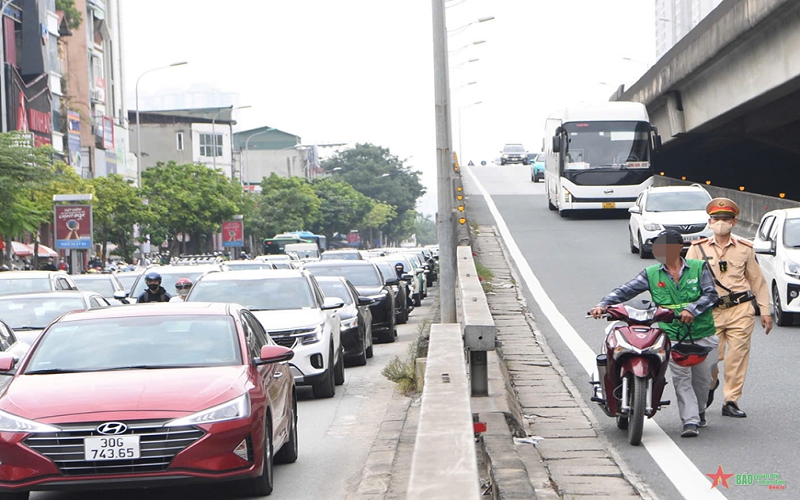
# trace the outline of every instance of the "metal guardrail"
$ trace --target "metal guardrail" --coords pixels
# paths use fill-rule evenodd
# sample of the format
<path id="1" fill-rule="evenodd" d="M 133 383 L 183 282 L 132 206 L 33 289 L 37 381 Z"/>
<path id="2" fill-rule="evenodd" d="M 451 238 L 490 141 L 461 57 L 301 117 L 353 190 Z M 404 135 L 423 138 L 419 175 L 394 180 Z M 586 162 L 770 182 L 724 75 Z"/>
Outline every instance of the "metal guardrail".
<path id="1" fill-rule="evenodd" d="M 469 359 L 471 390 L 472 396 L 488 396 L 488 375 L 487 352 L 495 350 L 496 327 L 482 286 L 476 268 L 471 247 L 461 246 L 457 248 L 457 285 L 458 289 L 457 298 L 459 304 L 461 324 L 463 328 L 464 346 L 469 353 Z"/>
<path id="2" fill-rule="evenodd" d="M 480 500 L 480 487 L 474 436 L 474 431 L 463 350 L 464 346 L 460 324 L 434 324 L 431 328 L 420 413 L 408 489 L 406 497 L 410 499 L 463 500 Z"/>

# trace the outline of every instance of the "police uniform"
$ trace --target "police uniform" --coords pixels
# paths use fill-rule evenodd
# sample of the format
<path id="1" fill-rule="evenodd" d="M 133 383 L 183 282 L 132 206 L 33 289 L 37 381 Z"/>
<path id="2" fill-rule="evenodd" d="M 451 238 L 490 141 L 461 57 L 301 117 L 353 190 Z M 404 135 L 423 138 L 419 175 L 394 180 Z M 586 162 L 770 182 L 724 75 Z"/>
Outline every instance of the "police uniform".
<path id="1" fill-rule="evenodd" d="M 724 363 L 724 399 L 723 416 L 746 417 L 745 413 L 739 409 L 737 401 L 741 396 L 749 360 L 751 336 L 755 325 L 755 307 L 751 302 L 756 301 L 762 313 L 769 314 L 770 300 L 768 288 L 756 259 L 752 244 L 730 234 L 730 241 L 724 245 L 717 243 L 717 237 L 705 238 L 694 242 L 686 254 L 687 259 L 706 260 L 714 274 L 718 293 L 720 297 L 718 304 L 713 310 L 714 321 L 719 339 L 719 361 Z M 726 198 L 715 198 L 705 207 L 709 216 L 720 215 L 738 216 L 740 210 L 736 203 Z M 709 396 L 709 401 L 713 400 L 713 388 Z"/>

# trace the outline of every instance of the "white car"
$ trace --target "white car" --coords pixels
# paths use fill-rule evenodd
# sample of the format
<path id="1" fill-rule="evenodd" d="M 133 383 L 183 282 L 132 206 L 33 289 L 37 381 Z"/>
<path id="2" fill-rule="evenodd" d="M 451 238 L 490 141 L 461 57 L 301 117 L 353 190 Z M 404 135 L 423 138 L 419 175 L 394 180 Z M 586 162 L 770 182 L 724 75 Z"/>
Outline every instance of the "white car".
<path id="1" fill-rule="evenodd" d="M 776 324 L 780 326 L 790 326 L 800 311 L 800 251 L 800 208 L 773 210 L 763 216 L 754 241 L 754 249 L 763 274 L 772 295 L 772 301 Z"/>
<path id="2" fill-rule="evenodd" d="M 652 256 L 652 243 L 656 236 L 664 230 L 671 229 L 682 234 L 686 250 L 693 240 L 713 236 L 713 232 L 708 225 L 709 216 L 706 211 L 706 206 L 712 199 L 708 192 L 700 185 L 694 184 L 690 186 L 677 186 L 651 187 L 641 193 L 634 206 L 628 210 L 631 215 L 629 222 L 629 243 L 631 253 L 638 253 L 643 260 Z"/>
<path id="3" fill-rule="evenodd" d="M 342 298 L 330 297 L 326 298 L 315 279 L 307 270 L 250 270 L 210 273 L 200 278 L 193 286 L 187 298 L 186 302 L 235 302 L 243 305 L 252 312 L 277 344 L 292 349 L 295 354 L 289 365 L 297 385 L 311 386 L 316 398 L 329 398 L 335 395 L 335 386 L 344 384 L 344 354 L 341 338 L 341 321 L 337 310 L 345 306 Z"/>

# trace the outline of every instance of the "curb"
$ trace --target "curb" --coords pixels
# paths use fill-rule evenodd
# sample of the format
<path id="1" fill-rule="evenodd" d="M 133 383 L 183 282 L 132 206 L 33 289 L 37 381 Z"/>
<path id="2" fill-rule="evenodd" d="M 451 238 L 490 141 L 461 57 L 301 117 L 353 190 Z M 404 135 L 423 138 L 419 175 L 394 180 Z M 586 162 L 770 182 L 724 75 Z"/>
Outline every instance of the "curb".
<path id="1" fill-rule="evenodd" d="M 549 364 L 527 363 L 537 366 L 550 366 L 557 374 L 582 418 L 586 419 L 589 429 L 610 459 L 613 466 L 618 467 L 620 474 L 606 473 L 587 477 L 619 476 L 631 486 L 637 497 L 649 500 L 657 500 L 655 493 L 627 466 L 622 458 L 613 448 L 608 440 L 598 431 L 599 424 L 578 390 L 565 371 L 538 328 L 522 291 L 520 278 L 515 267 L 509 259 L 505 242 L 496 234 L 496 228 L 490 225 L 491 231 L 490 237 L 496 241 L 499 246 L 502 260 L 505 264 L 508 272 L 516 283 L 512 285 L 526 325 L 532 336 L 532 342 L 539 347 Z M 526 444 L 515 448 L 515 455 L 521 459 L 527 471 L 530 483 L 535 486 L 536 498 L 560 498 L 562 490 L 554 479 L 549 463 L 564 462 L 557 460 L 547 460 L 542 454 L 542 450 L 535 445 Z M 487 419 L 486 452 L 492 462 L 490 467 L 494 468 L 496 459 L 501 470 L 512 468 L 517 464 L 512 460 L 505 460 L 509 455 L 502 446 L 494 444 L 498 437 L 496 433 L 501 432 L 503 427 L 493 418 L 481 413 L 481 417 Z M 517 420 L 506 427 L 505 442 L 514 445 L 514 434 L 518 434 L 521 429 L 523 437 L 531 427 L 537 427 L 523 412 L 518 392 L 515 388 L 508 396 L 516 402 L 511 408 L 519 408 L 519 412 L 513 410 L 509 412 L 509 421 Z M 505 347 L 499 340 L 498 355 L 506 361 L 500 364 L 507 391 L 517 386 L 507 366 Z M 510 489 L 514 487 L 514 475 L 491 474 L 495 492 L 502 494 L 508 482 Z M 544 439 L 545 446 L 550 446 L 559 439 Z M 495 498 L 517 498 L 510 496 L 496 496 Z M 476 236 L 473 240 L 476 245 L 480 237 Z"/>

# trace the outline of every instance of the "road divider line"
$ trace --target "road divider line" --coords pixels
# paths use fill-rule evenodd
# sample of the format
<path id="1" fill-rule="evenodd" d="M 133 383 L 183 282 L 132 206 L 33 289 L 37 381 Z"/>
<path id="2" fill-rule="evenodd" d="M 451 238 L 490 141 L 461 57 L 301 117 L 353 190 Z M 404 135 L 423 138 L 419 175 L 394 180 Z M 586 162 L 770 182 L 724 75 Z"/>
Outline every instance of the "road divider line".
<path id="1" fill-rule="evenodd" d="M 528 289 L 544 314 L 589 376 L 596 370 L 596 354 L 582 338 L 558 309 L 539 282 L 517 244 L 491 196 L 478 179 L 470 167 L 465 167 L 466 172 L 484 198 L 502 237 Z M 658 465 L 684 498 L 694 500 L 718 500 L 726 498 L 718 489 L 710 489 L 710 482 L 706 474 L 702 473 L 655 421 L 646 418 L 642 443 Z M 603 342 L 599 337 L 598 346 Z"/>

